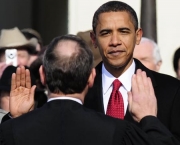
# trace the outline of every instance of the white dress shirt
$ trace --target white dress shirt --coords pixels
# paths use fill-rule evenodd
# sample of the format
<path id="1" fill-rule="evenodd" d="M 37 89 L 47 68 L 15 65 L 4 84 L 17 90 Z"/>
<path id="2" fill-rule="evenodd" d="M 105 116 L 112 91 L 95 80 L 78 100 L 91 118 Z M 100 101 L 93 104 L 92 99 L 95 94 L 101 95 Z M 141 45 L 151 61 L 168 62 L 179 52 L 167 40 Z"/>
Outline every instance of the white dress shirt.
<path id="1" fill-rule="evenodd" d="M 125 114 L 127 109 L 128 103 L 128 97 L 127 92 L 131 90 L 131 80 L 133 73 L 134 75 L 135 69 L 135 64 L 134 59 L 131 65 L 120 77 L 116 78 L 107 71 L 103 63 L 102 68 L 102 82 L 103 92 L 103 96 L 104 110 L 106 114 L 107 108 L 107 107 L 110 97 L 113 87 L 113 85 L 112 84 L 115 79 L 118 79 L 122 84 L 122 85 L 119 90 L 121 93 L 123 97 L 124 105 L 124 114 Z"/>
<path id="2" fill-rule="evenodd" d="M 82 101 L 79 99 L 66 96 L 62 96 L 64 97 L 56 97 L 48 99 L 48 103 L 49 102 L 53 100 L 71 100 L 76 102 L 82 105 Z"/>

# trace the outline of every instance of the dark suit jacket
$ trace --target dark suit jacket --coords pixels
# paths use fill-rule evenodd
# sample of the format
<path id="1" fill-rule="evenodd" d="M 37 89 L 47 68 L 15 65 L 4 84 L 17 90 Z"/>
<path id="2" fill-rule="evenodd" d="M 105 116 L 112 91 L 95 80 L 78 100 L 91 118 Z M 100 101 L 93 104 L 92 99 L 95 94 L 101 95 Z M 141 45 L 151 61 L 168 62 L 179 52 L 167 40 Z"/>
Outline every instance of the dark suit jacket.
<path id="1" fill-rule="evenodd" d="M 140 125 L 144 131 L 150 135 L 148 135 L 134 125 L 128 122 L 117 119 L 112 118 L 88 109 L 78 103 L 74 101 L 68 100 L 54 100 L 47 103 L 42 107 L 19 117 L 18 118 L 9 120 L 0 125 L 0 145 L 52 145 L 117 145 L 115 144 L 124 145 L 162 145 L 165 139 L 174 145 L 179 144 L 173 138 L 171 133 L 159 122 L 157 118 L 150 116 L 146 117 L 141 121 Z"/>
<path id="2" fill-rule="evenodd" d="M 151 78 L 153 85 L 156 97 L 157 97 L 158 111 L 157 117 L 171 132 L 172 134 L 180 140 L 180 81 L 170 76 L 158 73 L 150 70 L 145 67 L 139 60 L 135 59 L 134 58 L 136 67 L 136 69 L 134 70 L 141 69 L 146 72 L 149 77 Z M 85 99 L 84 106 L 88 108 L 90 108 L 98 112 L 100 112 L 104 113 L 102 89 L 102 61 L 96 68 L 96 76 L 95 80 L 94 85 L 89 91 Z M 136 124 L 133 120 L 128 110 L 127 111 L 125 116 L 125 120 L 127 120 Z"/>

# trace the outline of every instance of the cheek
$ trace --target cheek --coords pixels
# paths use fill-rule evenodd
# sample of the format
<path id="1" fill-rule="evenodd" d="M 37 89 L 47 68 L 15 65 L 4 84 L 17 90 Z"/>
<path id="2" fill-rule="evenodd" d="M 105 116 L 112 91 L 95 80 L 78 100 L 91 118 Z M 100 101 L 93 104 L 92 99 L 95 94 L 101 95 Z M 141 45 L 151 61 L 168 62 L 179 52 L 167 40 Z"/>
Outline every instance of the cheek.
<path id="1" fill-rule="evenodd" d="M 101 54 L 104 53 L 102 54 L 106 53 L 106 48 L 108 48 L 108 43 L 107 42 L 109 41 L 99 40 L 97 44 L 98 46 L 98 48 Z"/>

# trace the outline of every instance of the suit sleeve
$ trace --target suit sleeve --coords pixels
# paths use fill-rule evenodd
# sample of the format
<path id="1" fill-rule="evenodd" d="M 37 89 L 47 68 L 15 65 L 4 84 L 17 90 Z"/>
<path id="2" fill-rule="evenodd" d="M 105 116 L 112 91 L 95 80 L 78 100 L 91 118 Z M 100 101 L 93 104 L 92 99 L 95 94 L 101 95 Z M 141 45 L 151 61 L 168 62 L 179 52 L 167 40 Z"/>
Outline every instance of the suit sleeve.
<path id="1" fill-rule="evenodd" d="M 180 141 L 180 87 L 179 87 L 175 96 L 172 106 L 171 115 L 169 119 L 170 121 L 170 130 L 175 137 Z"/>
<path id="2" fill-rule="evenodd" d="M 14 145 L 14 141 L 13 138 L 14 138 L 12 129 L 11 125 L 12 126 L 10 121 L 8 121 L 0 125 L 0 145 Z"/>
<path id="3" fill-rule="evenodd" d="M 7 121 L 8 120 L 13 119 L 10 117 L 10 113 L 6 113 L 8 114 L 4 115 L 1 121 L 1 124 Z"/>
<path id="4" fill-rule="evenodd" d="M 145 117 L 141 120 L 140 125 L 141 129 L 148 135 L 153 139 L 151 140 L 158 140 L 161 144 L 172 145 L 180 145 L 180 143 L 178 139 L 161 123 L 158 118 L 157 118 L 153 116 L 149 116 Z"/>
<path id="5" fill-rule="evenodd" d="M 137 126 L 128 122 L 127 125 L 126 131 L 123 137 L 123 145 L 180 145 L 180 143 L 172 134 L 156 117 L 150 116 L 146 116 L 148 117 L 143 118 L 140 123 L 140 128 Z M 119 130 L 120 127 L 117 127 L 116 130 L 114 138 L 114 143 L 115 145 L 118 141 L 118 135 L 120 131 Z"/>

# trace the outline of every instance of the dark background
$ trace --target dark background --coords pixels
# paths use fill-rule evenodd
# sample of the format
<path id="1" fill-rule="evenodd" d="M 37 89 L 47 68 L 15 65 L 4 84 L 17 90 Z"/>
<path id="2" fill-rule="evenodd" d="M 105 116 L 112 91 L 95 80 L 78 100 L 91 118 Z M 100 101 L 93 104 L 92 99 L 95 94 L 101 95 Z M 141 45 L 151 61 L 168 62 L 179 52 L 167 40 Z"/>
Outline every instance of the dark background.
<path id="1" fill-rule="evenodd" d="M 3 29 L 7 29 L 12 28 L 16 26 L 20 29 L 27 28 L 32 28 L 38 31 L 41 35 L 43 39 L 44 43 L 44 45 L 47 45 L 55 36 L 66 34 L 68 31 L 68 0 L 0 0 L 0 30 Z"/>

